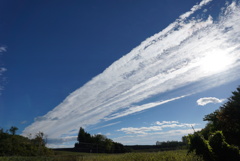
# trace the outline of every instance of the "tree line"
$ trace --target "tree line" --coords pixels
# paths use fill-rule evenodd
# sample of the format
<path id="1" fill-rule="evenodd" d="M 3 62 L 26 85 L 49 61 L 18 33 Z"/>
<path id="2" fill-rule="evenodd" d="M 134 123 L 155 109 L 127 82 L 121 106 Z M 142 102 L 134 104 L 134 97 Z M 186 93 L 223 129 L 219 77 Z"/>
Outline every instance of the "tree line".
<path id="1" fill-rule="evenodd" d="M 79 142 L 75 143 L 75 150 L 80 152 L 84 152 L 103 153 L 123 153 L 129 151 L 120 143 L 115 142 L 105 136 L 100 134 L 92 135 L 91 135 L 87 132 L 81 127 L 80 128 L 77 139 L 78 141 Z"/>
<path id="2" fill-rule="evenodd" d="M 227 102 L 225 103 L 212 113 L 209 114 L 204 117 L 203 120 L 208 122 L 205 127 L 200 131 L 196 132 L 187 136 L 183 136 L 183 140 L 189 144 L 189 153 L 193 152 L 197 155 L 201 156 L 204 160 L 209 161 L 224 161 L 228 160 L 235 161 L 240 161 L 240 150 L 239 152 L 240 144 L 240 85 L 236 91 L 232 92 L 232 96 L 229 97 Z"/>
<path id="3" fill-rule="evenodd" d="M 161 142 L 157 141 L 156 144 L 156 146 L 159 148 L 166 149 L 170 148 L 168 149 L 175 149 L 183 147 L 187 145 L 185 142 L 181 141 L 167 141 Z"/>

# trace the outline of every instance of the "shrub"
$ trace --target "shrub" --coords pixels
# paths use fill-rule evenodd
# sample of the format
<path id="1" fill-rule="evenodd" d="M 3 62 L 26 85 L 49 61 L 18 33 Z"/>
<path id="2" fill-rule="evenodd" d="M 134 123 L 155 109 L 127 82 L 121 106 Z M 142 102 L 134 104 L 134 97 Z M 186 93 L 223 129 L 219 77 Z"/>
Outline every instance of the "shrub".
<path id="1" fill-rule="evenodd" d="M 197 154 L 195 155 L 201 156 L 204 160 L 209 161 L 214 161 L 214 157 L 211 146 L 210 146 L 208 141 L 204 139 L 204 137 L 198 133 L 195 132 L 194 134 L 190 135 L 189 134 L 190 144 L 188 154 L 191 152 L 195 152 Z"/>
<path id="2" fill-rule="evenodd" d="M 225 138 L 222 132 L 223 131 L 217 131 L 211 135 L 209 139 L 209 143 L 212 148 L 213 152 L 215 156 L 215 160 L 219 161 L 223 161 L 228 160 L 231 158 L 231 161 L 239 161 L 240 159 L 240 157 L 239 148 L 235 146 L 231 145 L 228 144 L 225 140 Z"/>

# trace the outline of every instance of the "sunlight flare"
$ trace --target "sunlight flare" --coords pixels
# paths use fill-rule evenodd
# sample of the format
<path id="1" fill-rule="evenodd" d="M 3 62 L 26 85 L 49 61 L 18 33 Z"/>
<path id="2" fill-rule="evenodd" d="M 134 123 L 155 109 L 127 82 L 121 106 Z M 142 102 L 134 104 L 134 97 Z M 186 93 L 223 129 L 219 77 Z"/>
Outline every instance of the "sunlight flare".
<path id="1" fill-rule="evenodd" d="M 212 74 L 221 72 L 226 70 L 230 68 L 230 67 L 233 62 L 233 61 L 229 55 L 227 51 L 216 50 L 211 53 L 206 54 L 206 56 L 200 61 L 200 65 L 203 72 L 212 73 Z"/>

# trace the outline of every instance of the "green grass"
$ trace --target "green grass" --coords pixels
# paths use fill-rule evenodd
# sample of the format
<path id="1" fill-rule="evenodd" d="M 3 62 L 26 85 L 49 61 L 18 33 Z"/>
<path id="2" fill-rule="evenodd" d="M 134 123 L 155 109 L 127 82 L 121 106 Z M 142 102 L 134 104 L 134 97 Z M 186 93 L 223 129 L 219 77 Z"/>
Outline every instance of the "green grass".
<path id="1" fill-rule="evenodd" d="M 186 150 L 177 150 L 175 151 L 152 152 L 133 153 L 117 154 L 99 154 L 87 153 L 67 152 L 63 151 L 59 152 L 55 152 L 57 153 L 54 156 L 44 157 L 0 157 L 0 161 L 203 161 L 203 160 L 192 154 L 188 155 Z"/>

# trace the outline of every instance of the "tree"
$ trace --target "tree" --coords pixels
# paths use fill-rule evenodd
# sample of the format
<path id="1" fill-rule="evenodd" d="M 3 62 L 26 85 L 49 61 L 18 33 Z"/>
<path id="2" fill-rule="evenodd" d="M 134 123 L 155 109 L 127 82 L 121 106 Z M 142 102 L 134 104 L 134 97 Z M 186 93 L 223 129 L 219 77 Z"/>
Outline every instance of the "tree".
<path id="1" fill-rule="evenodd" d="M 45 146 L 46 143 L 45 142 L 44 137 L 44 133 L 42 132 L 38 132 L 33 140 L 34 143 L 39 146 Z"/>
<path id="2" fill-rule="evenodd" d="M 110 139 L 106 139 L 104 142 L 104 147 L 106 152 L 109 153 L 115 152 L 114 151 L 114 142 Z"/>
<path id="3" fill-rule="evenodd" d="M 85 132 L 85 131 L 81 126 L 78 134 L 78 138 L 77 139 L 79 143 L 82 142 L 83 143 L 87 143 L 91 142 L 91 135 L 89 133 Z"/>
<path id="4" fill-rule="evenodd" d="M 224 104 L 217 110 L 212 113 L 209 114 L 204 117 L 204 121 L 209 121 L 207 125 L 204 129 L 208 136 L 212 133 L 218 130 L 222 131 L 224 136 L 225 136 L 226 140 L 229 144 L 233 144 L 236 145 L 240 147 L 240 99 L 240 87 L 238 87 L 236 91 L 232 92 L 233 95 L 229 98 L 228 97 L 228 101 Z"/>
<path id="5" fill-rule="evenodd" d="M 231 145 L 228 144 L 225 140 L 225 138 L 222 132 L 221 131 L 217 131 L 211 135 L 208 140 L 204 139 L 200 132 L 196 132 L 193 134 L 189 134 L 190 144 L 188 153 L 193 152 L 197 153 L 195 154 L 199 156 L 200 156 L 206 161 L 224 161 L 228 160 L 235 161 L 239 161 L 240 159 L 240 155 L 239 148 L 235 146 Z"/>
<path id="6" fill-rule="evenodd" d="M 104 135 L 98 134 L 97 135 L 93 135 L 92 139 L 93 137 L 93 142 L 99 144 L 102 142 L 103 142 L 107 139 L 106 138 Z"/>
<path id="7" fill-rule="evenodd" d="M 0 128 L 0 134 L 3 134 L 4 132 L 3 128 Z"/>
<path id="8" fill-rule="evenodd" d="M 240 157 L 239 148 L 235 146 L 231 145 L 228 144 L 225 140 L 225 138 L 222 132 L 223 131 L 216 131 L 215 133 L 211 135 L 209 139 L 209 143 L 212 148 L 213 153 L 215 157 L 215 160 L 220 161 L 225 161 L 230 159 L 231 157 L 231 161 L 239 161 L 240 159 Z"/>
<path id="9" fill-rule="evenodd" d="M 200 156 L 206 161 L 214 161 L 214 156 L 212 152 L 212 147 L 210 146 L 208 141 L 204 139 L 204 137 L 200 134 L 198 133 L 200 132 L 195 132 L 194 134 L 190 134 L 188 135 L 190 142 L 189 150 L 188 153 L 193 152 L 197 153 L 195 154 L 199 156 Z"/>
<path id="10" fill-rule="evenodd" d="M 91 135 L 85 131 L 82 127 L 80 127 L 77 140 L 78 140 L 78 143 L 75 143 L 75 148 L 77 151 L 86 152 L 95 152 L 116 153 L 122 153 L 127 151 L 122 144 L 114 142 L 110 139 L 109 140 L 106 136 L 99 134 L 95 135 Z"/>
<path id="11" fill-rule="evenodd" d="M 182 138 L 182 142 L 184 145 L 188 145 L 189 144 L 189 140 L 188 136 L 183 136 Z"/>
<path id="12" fill-rule="evenodd" d="M 14 126 L 12 126 L 9 130 L 12 135 L 15 135 L 17 130 L 18 130 L 18 128 Z"/>
<path id="13" fill-rule="evenodd" d="M 205 116 L 203 120 L 208 122 L 204 129 L 203 128 L 200 132 L 196 132 L 192 135 L 188 135 L 190 142 L 189 149 L 189 153 L 194 151 L 197 155 L 202 156 L 204 160 L 209 161 L 222 161 L 229 160 L 236 161 L 240 160 L 240 153 L 239 149 L 240 145 L 240 93 L 240 87 L 238 87 L 236 91 L 232 92 L 232 96 L 228 98 L 228 101 L 221 106 L 215 111 Z"/>

